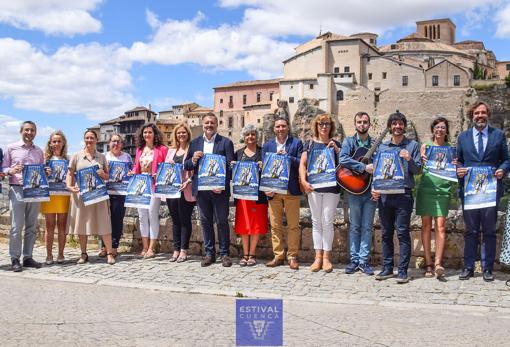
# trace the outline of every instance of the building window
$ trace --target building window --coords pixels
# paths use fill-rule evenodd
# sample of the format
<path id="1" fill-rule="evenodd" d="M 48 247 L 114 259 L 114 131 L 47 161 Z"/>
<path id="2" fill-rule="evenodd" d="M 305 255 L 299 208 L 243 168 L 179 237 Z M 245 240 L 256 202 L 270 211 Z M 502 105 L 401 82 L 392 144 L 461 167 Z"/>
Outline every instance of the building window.
<path id="1" fill-rule="evenodd" d="M 259 92 L 257 92 L 256 97 L 256 101 L 259 102 L 261 101 L 261 93 Z"/>
<path id="2" fill-rule="evenodd" d="M 273 96 L 274 92 L 270 92 L 269 95 L 269 100 L 272 101 L 273 101 Z"/>
<path id="3" fill-rule="evenodd" d="M 339 67 L 334 67 L 334 73 L 339 73 Z"/>
<path id="4" fill-rule="evenodd" d="M 341 101 L 344 100 L 344 94 L 342 90 L 338 90 L 336 94 L 336 99 L 337 101 Z"/>
<path id="5" fill-rule="evenodd" d="M 347 73 L 351 72 L 350 71 L 350 67 L 349 66 L 345 66 L 344 68 L 344 72 Z"/>
<path id="6" fill-rule="evenodd" d="M 408 76 L 402 76 L 402 86 L 408 86 Z"/>
<path id="7" fill-rule="evenodd" d="M 387 77 L 387 73 L 386 72 L 382 72 L 382 79 L 386 79 Z"/>
<path id="8" fill-rule="evenodd" d="M 379 94 L 375 94 L 375 103 L 378 103 L 380 101 Z"/>
<path id="9" fill-rule="evenodd" d="M 219 123 L 219 125 L 223 125 L 223 120 L 220 120 Z"/>
<path id="10" fill-rule="evenodd" d="M 510 71 L 510 64 L 506 64 L 506 70 L 509 71 Z"/>
<path id="11" fill-rule="evenodd" d="M 314 84 L 309 84 L 309 88 L 312 89 L 314 89 Z"/>
<path id="12" fill-rule="evenodd" d="M 233 108 L 233 96 L 229 96 L 229 106 L 228 104 L 229 108 Z"/>
<path id="13" fill-rule="evenodd" d="M 372 73 L 368 73 L 368 80 L 372 80 Z"/>
<path id="14" fill-rule="evenodd" d="M 293 85 L 292 86 L 291 84 L 290 89 L 293 89 Z"/>
<path id="15" fill-rule="evenodd" d="M 376 41 L 372 38 L 369 39 L 370 44 L 374 44 L 375 42 Z"/>
<path id="16" fill-rule="evenodd" d="M 294 103 L 294 97 L 289 97 L 289 103 Z"/>
<path id="17" fill-rule="evenodd" d="M 262 121 L 259 119 L 257 119 L 257 123 L 260 123 Z"/>
<path id="18" fill-rule="evenodd" d="M 432 86 L 438 86 L 438 84 L 439 80 L 437 75 L 433 75 L 432 78 Z"/>
<path id="19" fill-rule="evenodd" d="M 454 75 L 454 86 L 460 86 L 460 75 Z"/>
<path id="20" fill-rule="evenodd" d="M 228 127 L 231 128 L 233 127 L 233 118 L 231 115 L 228 119 Z"/>
<path id="21" fill-rule="evenodd" d="M 243 95 L 243 104 L 244 106 L 247 102 L 247 95 Z"/>
<path id="22" fill-rule="evenodd" d="M 244 127 L 245 125 L 245 120 L 244 116 L 241 116 L 241 127 Z"/>

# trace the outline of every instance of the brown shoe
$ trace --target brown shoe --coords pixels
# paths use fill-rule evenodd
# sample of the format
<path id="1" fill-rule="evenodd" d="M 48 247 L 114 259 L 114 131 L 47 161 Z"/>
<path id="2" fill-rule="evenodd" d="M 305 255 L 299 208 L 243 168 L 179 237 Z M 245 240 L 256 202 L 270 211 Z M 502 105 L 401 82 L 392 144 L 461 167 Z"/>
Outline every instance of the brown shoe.
<path id="1" fill-rule="evenodd" d="M 279 266 L 284 265 L 284 261 L 283 259 L 273 258 L 274 259 L 267 263 L 266 262 L 266 266 L 269 267 L 275 267 Z"/>
<path id="2" fill-rule="evenodd" d="M 294 258 L 290 259 L 289 258 L 288 262 L 290 269 L 294 270 L 298 270 L 299 269 L 299 265 L 298 261 Z"/>
<path id="3" fill-rule="evenodd" d="M 323 253 L 321 250 L 317 250 L 315 255 L 315 259 L 314 261 L 310 267 L 310 271 L 314 272 L 318 272 L 322 267 L 323 257 Z"/>
<path id="4" fill-rule="evenodd" d="M 324 254 L 322 266 L 322 268 L 326 273 L 330 273 L 333 269 L 333 266 L 331 262 L 331 251 L 325 251 Z"/>

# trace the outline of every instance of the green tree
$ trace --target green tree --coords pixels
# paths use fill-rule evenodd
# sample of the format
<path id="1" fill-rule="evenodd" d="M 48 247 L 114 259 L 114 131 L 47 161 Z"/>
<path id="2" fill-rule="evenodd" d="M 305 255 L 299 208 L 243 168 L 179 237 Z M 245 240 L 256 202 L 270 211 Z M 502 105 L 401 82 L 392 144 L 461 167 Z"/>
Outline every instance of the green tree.
<path id="1" fill-rule="evenodd" d="M 505 81 L 507 88 L 510 88 L 510 73 L 506 76 Z"/>
<path id="2" fill-rule="evenodd" d="M 479 80 L 483 79 L 483 71 L 479 66 L 478 62 L 475 62 L 473 73 L 473 79 L 475 80 Z"/>

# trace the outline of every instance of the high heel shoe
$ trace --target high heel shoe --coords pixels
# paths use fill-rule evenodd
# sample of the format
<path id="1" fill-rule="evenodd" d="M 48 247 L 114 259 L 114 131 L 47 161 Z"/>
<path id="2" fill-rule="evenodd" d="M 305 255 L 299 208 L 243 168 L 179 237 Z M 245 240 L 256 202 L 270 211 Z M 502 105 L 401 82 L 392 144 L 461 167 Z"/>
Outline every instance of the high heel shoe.
<path id="1" fill-rule="evenodd" d="M 81 253 L 81 257 L 78 259 L 77 264 L 84 264 L 88 262 L 88 254 L 86 253 Z"/>
<path id="2" fill-rule="evenodd" d="M 110 265 L 112 265 L 116 263 L 115 257 L 114 257 L 113 253 L 107 253 L 107 257 L 108 257 L 107 263 Z"/>

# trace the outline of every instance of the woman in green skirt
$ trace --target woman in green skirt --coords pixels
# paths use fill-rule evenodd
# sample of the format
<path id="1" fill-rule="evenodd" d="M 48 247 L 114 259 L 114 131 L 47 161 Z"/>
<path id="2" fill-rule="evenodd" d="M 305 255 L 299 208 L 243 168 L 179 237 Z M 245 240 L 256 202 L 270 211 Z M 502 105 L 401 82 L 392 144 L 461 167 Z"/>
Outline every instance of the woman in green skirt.
<path id="1" fill-rule="evenodd" d="M 431 125 L 432 139 L 422 144 L 421 149 L 421 155 L 424 163 L 423 168 L 423 173 L 419 184 L 417 188 L 416 214 L 422 216 L 422 232 L 421 236 L 425 254 L 426 268 L 425 277 L 432 277 L 441 278 L 444 274 L 445 269 L 442 265 L 442 259 L 444 251 L 446 234 L 445 226 L 446 218 L 448 214 L 452 183 L 444 179 L 431 175 L 428 171 L 426 165 L 427 158 L 425 153 L 428 146 L 450 146 L 449 139 L 449 125 L 446 118 L 439 116 L 434 119 Z M 431 246 L 431 238 L 432 220 L 434 220 L 435 240 L 436 248 L 434 264 L 432 263 Z M 453 163 L 456 164 L 456 158 Z"/>

